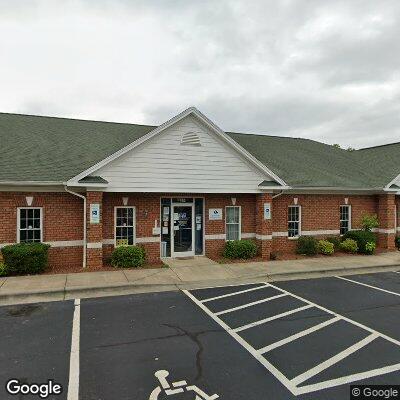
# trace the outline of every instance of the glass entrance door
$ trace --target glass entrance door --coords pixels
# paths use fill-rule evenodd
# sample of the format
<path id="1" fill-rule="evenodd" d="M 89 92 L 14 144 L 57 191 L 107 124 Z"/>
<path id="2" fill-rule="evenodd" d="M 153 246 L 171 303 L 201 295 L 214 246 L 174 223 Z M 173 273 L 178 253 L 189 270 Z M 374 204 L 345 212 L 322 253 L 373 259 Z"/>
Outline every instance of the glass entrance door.
<path id="1" fill-rule="evenodd" d="M 173 236 L 173 240 L 171 241 L 173 245 L 172 250 L 172 256 L 179 257 L 190 256 L 194 256 L 194 241 L 193 218 L 193 204 L 188 205 L 173 205 L 173 211 L 171 221 L 172 226 L 171 233 Z"/>

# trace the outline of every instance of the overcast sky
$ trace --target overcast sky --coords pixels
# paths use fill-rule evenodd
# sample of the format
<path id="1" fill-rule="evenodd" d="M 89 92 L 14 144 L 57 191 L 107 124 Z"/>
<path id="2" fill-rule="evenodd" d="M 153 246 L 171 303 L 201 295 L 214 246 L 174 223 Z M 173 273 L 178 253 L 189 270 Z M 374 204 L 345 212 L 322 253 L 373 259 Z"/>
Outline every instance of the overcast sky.
<path id="1" fill-rule="evenodd" d="M 309 138 L 358 148 L 400 140 L 400 0 L 253 0 L 249 1 L 131 0 L 0 0 L 0 111 L 150 124 L 159 124 L 193 104 L 226 131 L 258 133 Z"/>

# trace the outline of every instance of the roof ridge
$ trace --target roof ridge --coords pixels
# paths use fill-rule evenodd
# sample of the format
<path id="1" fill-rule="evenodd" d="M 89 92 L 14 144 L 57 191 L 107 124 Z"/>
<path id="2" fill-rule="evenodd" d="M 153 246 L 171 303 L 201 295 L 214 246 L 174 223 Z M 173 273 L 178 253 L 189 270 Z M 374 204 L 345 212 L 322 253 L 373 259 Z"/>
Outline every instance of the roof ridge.
<path id="1" fill-rule="evenodd" d="M 397 142 L 389 143 L 373 146 L 357 149 L 356 151 L 368 150 L 370 149 L 382 147 L 395 145 L 400 144 L 400 141 Z"/>
<path id="2" fill-rule="evenodd" d="M 97 120 L 78 118 L 65 117 L 55 116 L 42 115 L 28 114 L 20 113 L 4 112 L 0 112 L 0 115 L 9 115 L 22 116 L 39 118 L 43 118 L 58 119 L 71 121 L 90 122 L 109 124 L 130 125 L 137 126 L 141 126 L 155 128 L 159 126 L 157 125 L 139 124 L 127 122 L 119 122 L 111 121 Z"/>
<path id="3" fill-rule="evenodd" d="M 283 138 L 290 139 L 297 139 L 313 141 L 316 142 L 321 143 L 323 142 L 316 141 L 312 139 L 300 137 L 287 136 L 277 135 L 256 133 L 236 132 L 230 132 L 226 131 L 224 132 L 228 134 L 241 135 L 248 135 L 262 137 L 266 136 L 267 137 Z"/>

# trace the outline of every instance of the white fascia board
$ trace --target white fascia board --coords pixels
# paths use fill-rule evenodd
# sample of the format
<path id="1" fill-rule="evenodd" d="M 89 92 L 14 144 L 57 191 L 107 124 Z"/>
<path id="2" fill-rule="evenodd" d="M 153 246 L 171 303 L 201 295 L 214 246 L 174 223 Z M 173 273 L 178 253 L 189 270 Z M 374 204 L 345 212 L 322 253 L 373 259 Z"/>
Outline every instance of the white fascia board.
<path id="1" fill-rule="evenodd" d="M 17 186 L 46 186 L 63 185 L 63 182 L 59 181 L 0 181 L 0 185 Z"/>
<path id="2" fill-rule="evenodd" d="M 396 183 L 396 182 L 400 181 L 400 174 L 398 175 L 385 186 L 385 189 L 389 189 L 391 185 Z"/>
<path id="3" fill-rule="evenodd" d="M 286 183 L 268 168 L 249 153 L 241 146 L 232 139 L 210 120 L 194 107 L 190 107 L 161 125 L 150 132 L 104 159 L 78 175 L 70 179 L 67 183 L 68 186 L 75 185 L 81 179 L 97 170 L 131 150 L 149 140 L 174 124 L 191 114 L 195 116 L 214 132 L 218 134 L 221 138 L 261 171 L 274 179 L 282 185 L 286 186 Z"/>

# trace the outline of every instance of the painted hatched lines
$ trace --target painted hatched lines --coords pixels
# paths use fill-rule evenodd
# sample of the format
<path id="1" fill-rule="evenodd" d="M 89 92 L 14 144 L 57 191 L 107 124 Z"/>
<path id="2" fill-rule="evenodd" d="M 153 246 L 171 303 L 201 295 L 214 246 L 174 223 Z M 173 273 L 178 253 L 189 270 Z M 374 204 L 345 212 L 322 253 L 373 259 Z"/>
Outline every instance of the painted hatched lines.
<path id="1" fill-rule="evenodd" d="M 319 305 L 271 284 L 266 284 L 271 288 L 275 289 L 282 294 L 273 297 L 278 298 L 287 296 L 301 301 L 304 305 L 300 307 L 234 328 L 232 328 L 218 316 L 244 309 L 253 305 L 265 302 L 268 307 L 268 298 L 215 313 L 210 310 L 205 303 L 222 298 L 218 296 L 201 301 L 196 298 L 193 294 L 186 290 L 183 291 L 187 296 L 215 321 L 242 346 L 275 377 L 295 396 L 357 381 L 381 375 L 400 370 L 400 363 L 349 375 L 312 384 L 299 386 L 303 383 L 360 350 L 378 338 L 386 340 L 400 347 L 399 341 Z M 329 358 L 294 377 L 289 379 L 267 359 L 268 353 L 272 350 L 280 347 L 332 325 L 339 321 L 345 321 L 369 333 L 369 335 Z M 241 336 L 240 332 L 311 308 L 316 308 L 333 317 L 332 318 L 259 349 L 256 349 Z M 235 295 L 241 293 L 235 292 L 228 295 Z M 240 292 L 245 293 L 250 289 Z M 259 288 L 251 288 L 255 290 Z"/>
<path id="2" fill-rule="evenodd" d="M 236 292 L 230 293 L 223 295 L 213 297 L 202 300 L 199 300 L 203 303 L 204 303 L 216 300 L 222 299 L 233 296 L 239 295 L 245 293 L 251 292 L 256 290 L 263 289 L 270 286 L 268 285 L 270 284 L 262 284 L 264 285 L 252 288 L 250 288 L 245 290 L 241 290 Z"/>
<path id="3" fill-rule="evenodd" d="M 233 312 L 239 310 L 243 309 L 259 304 L 280 298 L 288 295 L 283 293 L 281 294 L 280 294 L 269 297 L 256 301 L 239 306 L 224 310 L 215 313 L 215 315 L 221 315 Z"/>
<path id="4" fill-rule="evenodd" d="M 327 360 L 308 370 L 292 379 L 291 382 L 296 386 L 307 380 L 330 367 L 335 364 L 344 359 L 353 353 L 367 345 L 380 336 L 377 334 L 370 334 L 369 336 L 340 352 Z"/>
<path id="5" fill-rule="evenodd" d="M 307 305 L 291 310 L 260 320 L 244 325 L 234 329 L 231 329 L 235 332 L 238 332 L 258 326 L 277 319 L 296 313 L 310 308 L 314 306 L 308 304 Z"/>
<path id="6" fill-rule="evenodd" d="M 259 353 L 262 354 L 266 353 L 274 349 L 282 346 L 309 334 L 315 332 L 336 322 L 340 321 L 341 317 L 335 317 L 319 324 L 314 326 L 292 335 L 286 338 L 266 346 L 258 350 Z"/>

